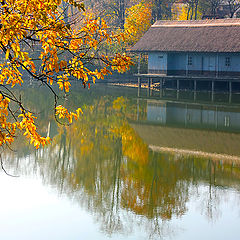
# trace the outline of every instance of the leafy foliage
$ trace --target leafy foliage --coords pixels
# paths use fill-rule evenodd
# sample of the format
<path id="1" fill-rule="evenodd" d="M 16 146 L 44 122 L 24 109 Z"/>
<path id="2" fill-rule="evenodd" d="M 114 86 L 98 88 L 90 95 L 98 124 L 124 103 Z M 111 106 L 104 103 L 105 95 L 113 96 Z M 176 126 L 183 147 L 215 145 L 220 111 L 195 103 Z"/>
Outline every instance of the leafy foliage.
<path id="1" fill-rule="evenodd" d="M 129 34 L 127 35 L 126 39 L 129 44 L 135 44 L 143 35 L 148 29 L 151 25 L 151 20 L 152 14 L 151 9 L 151 5 L 147 3 L 140 2 L 140 3 L 133 6 L 127 9 L 126 14 L 126 18 L 124 27 Z"/>
<path id="2" fill-rule="evenodd" d="M 21 96 L 17 97 L 11 89 L 17 85 L 20 85 L 29 77 L 45 86 L 54 95 L 55 115 L 57 119 L 66 118 L 71 123 L 73 118 L 77 119 L 82 109 L 78 109 L 75 113 L 69 111 L 63 106 L 58 104 L 59 96 L 55 90 L 54 85 L 58 86 L 60 90 L 65 93 L 69 92 L 71 85 L 71 80 L 77 80 L 81 82 L 84 87 L 90 87 L 90 80 L 103 79 L 106 75 L 110 74 L 115 70 L 122 72 L 128 69 L 131 64 L 131 59 L 125 54 L 115 54 L 110 56 L 98 51 L 103 44 L 110 44 L 114 41 L 121 41 L 122 35 L 111 34 L 105 21 L 95 17 L 91 14 L 87 14 L 83 13 L 84 7 L 81 1 L 65 0 L 67 1 L 55 0 L 5 0 L 0 2 L 0 46 L 2 58 L 0 65 L 0 146 L 13 143 L 16 132 L 16 128 L 22 130 L 36 148 L 49 143 L 50 137 L 43 137 L 38 134 L 35 121 L 36 117 L 30 110 L 26 110 L 21 100 Z M 78 10 L 78 15 L 75 16 L 75 20 L 71 19 L 71 22 L 67 22 L 63 14 L 66 9 L 61 8 L 65 5 L 73 7 Z M 98 68 L 94 67 L 98 62 Z"/>

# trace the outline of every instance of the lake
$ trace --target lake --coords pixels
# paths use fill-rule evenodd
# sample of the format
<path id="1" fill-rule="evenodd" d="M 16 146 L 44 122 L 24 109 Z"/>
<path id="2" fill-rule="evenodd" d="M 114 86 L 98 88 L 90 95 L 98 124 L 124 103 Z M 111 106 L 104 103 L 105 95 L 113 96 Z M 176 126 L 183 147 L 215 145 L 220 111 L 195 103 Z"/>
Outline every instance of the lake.
<path id="1" fill-rule="evenodd" d="M 162 92 L 141 89 L 100 84 L 96 84 L 90 90 L 74 87 L 70 95 L 61 100 L 70 109 L 75 109 L 80 106 L 84 113 L 80 119 L 69 126 L 57 124 L 53 116 L 52 96 L 48 95 L 46 89 L 40 90 L 37 86 L 16 91 L 21 95 L 26 106 L 38 114 L 38 129 L 42 135 L 51 137 L 53 143 L 43 149 L 35 149 L 25 140 L 19 137 L 12 149 L 5 149 L 2 154 L 3 164 L 8 173 L 19 177 L 9 177 L 1 170 L 0 177 L 0 238 L 5 240 L 36 239 L 79 240 L 79 239 L 116 240 L 167 239 L 182 240 L 202 239 L 233 240 L 239 239 L 240 231 L 240 94 L 231 94 L 217 93 L 213 96 L 207 92 L 194 92 L 166 90 Z"/>

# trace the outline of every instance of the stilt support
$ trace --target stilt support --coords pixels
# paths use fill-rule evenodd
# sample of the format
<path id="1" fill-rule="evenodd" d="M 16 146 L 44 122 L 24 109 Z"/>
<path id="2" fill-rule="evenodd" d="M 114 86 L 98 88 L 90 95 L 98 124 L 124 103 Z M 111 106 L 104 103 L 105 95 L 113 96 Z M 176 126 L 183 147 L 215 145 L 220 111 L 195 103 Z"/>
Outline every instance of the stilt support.
<path id="1" fill-rule="evenodd" d="M 229 81 L 229 103 L 233 102 L 232 101 L 232 81 Z"/>
<path id="2" fill-rule="evenodd" d="M 211 85 L 211 99 L 213 103 L 214 100 L 214 95 L 215 83 L 213 80 L 211 83 L 212 87 Z"/>
<path id="3" fill-rule="evenodd" d="M 194 91 L 198 90 L 197 89 L 197 82 L 198 81 L 194 80 Z"/>
<path id="4" fill-rule="evenodd" d="M 160 94 L 160 98 L 164 97 L 163 96 L 163 78 L 161 78 L 160 81 L 160 90 L 159 88 Z"/>
<path id="5" fill-rule="evenodd" d="M 138 77 L 138 97 L 140 97 L 141 87 L 141 79 L 142 78 Z"/>
<path id="6" fill-rule="evenodd" d="M 229 94 L 233 93 L 232 92 L 232 81 L 229 81 Z"/>
<path id="7" fill-rule="evenodd" d="M 178 92 L 180 88 L 180 82 L 181 81 L 177 80 L 177 88 Z"/>
<path id="8" fill-rule="evenodd" d="M 196 97 L 197 93 L 196 90 L 197 92 L 197 80 L 194 80 L 194 101 L 196 101 Z"/>

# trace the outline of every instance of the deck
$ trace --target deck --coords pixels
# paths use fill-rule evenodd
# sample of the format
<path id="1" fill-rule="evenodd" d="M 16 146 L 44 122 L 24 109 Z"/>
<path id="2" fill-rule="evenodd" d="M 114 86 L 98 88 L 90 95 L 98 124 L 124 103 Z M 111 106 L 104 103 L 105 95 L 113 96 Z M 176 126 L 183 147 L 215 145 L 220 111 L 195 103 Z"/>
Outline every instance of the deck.
<path id="1" fill-rule="evenodd" d="M 133 75 L 137 77 L 150 78 L 158 78 L 166 80 L 189 80 L 206 81 L 225 81 L 240 82 L 240 74 L 239 77 L 233 76 L 201 76 L 183 75 L 175 75 L 157 74 L 135 74 Z"/>

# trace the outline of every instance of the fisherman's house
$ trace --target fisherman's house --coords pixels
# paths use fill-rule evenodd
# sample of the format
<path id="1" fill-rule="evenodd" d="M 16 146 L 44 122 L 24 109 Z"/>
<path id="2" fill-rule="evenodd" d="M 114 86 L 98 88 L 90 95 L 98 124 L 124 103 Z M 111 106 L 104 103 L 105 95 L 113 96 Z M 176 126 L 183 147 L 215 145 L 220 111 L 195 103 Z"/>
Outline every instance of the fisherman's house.
<path id="1" fill-rule="evenodd" d="M 206 78 L 210 78 L 216 81 L 224 80 L 230 83 L 229 88 L 231 89 L 231 83 L 234 81 L 240 81 L 240 19 L 216 19 L 214 20 L 180 21 L 157 21 L 136 44 L 132 47 L 131 51 L 148 54 L 148 73 L 141 75 L 152 77 L 184 77 L 187 79 L 196 79 L 200 80 Z"/>

